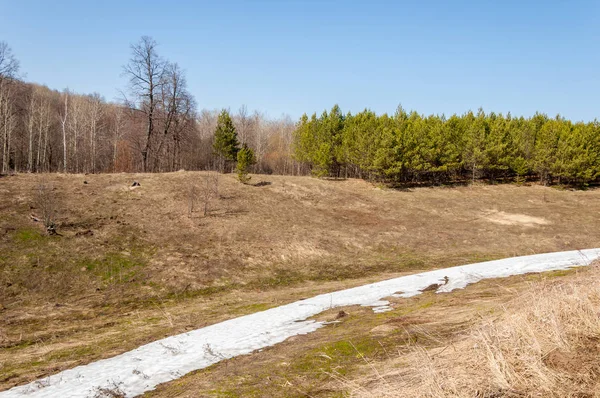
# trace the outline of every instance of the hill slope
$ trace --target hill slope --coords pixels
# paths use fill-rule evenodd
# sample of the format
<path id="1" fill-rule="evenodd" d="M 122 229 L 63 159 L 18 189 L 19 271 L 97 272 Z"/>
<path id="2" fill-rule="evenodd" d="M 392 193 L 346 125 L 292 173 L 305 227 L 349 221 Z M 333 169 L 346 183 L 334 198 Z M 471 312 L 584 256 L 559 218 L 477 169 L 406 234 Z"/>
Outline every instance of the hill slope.
<path id="1" fill-rule="evenodd" d="M 219 176 L 218 197 L 211 200 L 207 217 L 202 213 L 202 194 L 207 174 L 198 172 L 182 172 L 166 174 L 62 175 L 22 175 L 0 178 L 0 297 L 4 322 L 0 335 L 1 341 L 2 387 L 7 387 L 79 364 L 119 353 L 151 340 L 323 292 L 421 270 L 511 256 L 598 246 L 600 235 L 595 220 L 600 211 L 600 191 L 568 192 L 545 187 L 489 186 L 450 188 L 423 188 L 406 191 L 384 190 L 359 180 L 331 181 L 304 177 L 254 176 L 265 180 L 255 186 L 239 184 L 232 175 Z M 54 188 L 58 209 L 58 232 L 63 236 L 45 236 L 40 225 L 30 219 L 31 213 L 39 217 L 35 191 L 42 179 Z M 190 197 L 197 197 L 190 213 Z M 142 186 L 131 189 L 134 179 Z"/>

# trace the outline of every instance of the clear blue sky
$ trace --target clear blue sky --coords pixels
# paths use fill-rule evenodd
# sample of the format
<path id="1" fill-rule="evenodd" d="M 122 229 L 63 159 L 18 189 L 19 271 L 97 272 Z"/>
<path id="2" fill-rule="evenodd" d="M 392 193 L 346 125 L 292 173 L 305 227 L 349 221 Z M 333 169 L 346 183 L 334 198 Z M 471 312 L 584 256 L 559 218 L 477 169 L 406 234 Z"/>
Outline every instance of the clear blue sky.
<path id="1" fill-rule="evenodd" d="M 487 111 L 531 115 L 537 110 L 553 116 L 558 113 L 576 120 L 592 120 L 600 115 L 600 1 L 529 1 L 525 0 L 433 1 L 186 1 L 112 0 L 94 1 L 0 0 L 0 40 L 7 41 L 20 61 L 27 80 L 42 83 L 56 89 L 70 88 L 79 92 L 98 92 L 112 101 L 126 84 L 120 70 L 129 58 L 129 45 L 143 35 L 152 36 L 159 44 L 160 53 L 186 70 L 190 91 L 195 95 L 200 108 L 230 108 L 236 111 L 242 103 L 276 117 L 285 112 L 295 118 L 304 113 L 320 112 L 336 103 L 345 111 L 358 111 L 368 107 L 379 113 L 393 112 L 398 104 L 421 113 L 461 113 L 481 106 Z"/>

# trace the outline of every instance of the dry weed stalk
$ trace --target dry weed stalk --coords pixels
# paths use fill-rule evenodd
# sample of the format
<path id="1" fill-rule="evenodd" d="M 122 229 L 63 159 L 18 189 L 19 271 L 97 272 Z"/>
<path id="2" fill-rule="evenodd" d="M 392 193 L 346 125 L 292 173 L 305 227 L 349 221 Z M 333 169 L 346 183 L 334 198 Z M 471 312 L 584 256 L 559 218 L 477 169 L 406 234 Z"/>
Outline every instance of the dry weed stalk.
<path id="1" fill-rule="evenodd" d="M 44 179 L 42 179 L 36 188 L 34 200 L 35 207 L 41 212 L 41 219 L 48 234 L 53 235 L 57 234 L 56 227 L 56 222 L 59 206 L 59 201 L 53 186 Z"/>
<path id="2" fill-rule="evenodd" d="M 192 181 L 188 184 L 188 217 L 192 217 L 194 211 L 198 202 L 200 201 L 202 206 L 203 216 L 208 216 L 212 202 L 220 197 L 219 188 L 219 173 L 210 171 L 203 177 L 199 185 Z"/>

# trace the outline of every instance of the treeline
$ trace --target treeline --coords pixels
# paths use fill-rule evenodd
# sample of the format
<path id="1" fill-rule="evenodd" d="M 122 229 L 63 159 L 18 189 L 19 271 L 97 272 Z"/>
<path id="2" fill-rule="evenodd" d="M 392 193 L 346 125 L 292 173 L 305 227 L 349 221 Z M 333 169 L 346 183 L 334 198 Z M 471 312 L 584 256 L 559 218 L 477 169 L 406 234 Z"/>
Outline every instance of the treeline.
<path id="1" fill-rule="evenodd" d="M 20 77 L 19 63 L 6 43 L 0 41 L 0 173 L 23 172 L 58 172 L 81 173 L 120 172 L 164 172 L 182 169 L 191 170 L 218 169 L 219 155 L 214 153 L 213 146 L 217 120 L 221 110 L 197 110 L 195 100 L 187 88 L 184 74 L 178 65 L 161 58 L 152 39 L 145 37 L 131 47 L 132 57 L 123 69 L 129 81 L 125 98 L 119 103 L 108 102 L 98 94 L 84 95 L 67 90 L 58 91 L 42 86 L 24 82 Z M 241 145 L 246 144 L 257 155 L 253 171 L 263 173 L 293 174 L 302 173 L 304 167 L 293 159 L 290 152 L 295 123 L 287 117 L 272 120 L 257 112 L 251 113 L 244 106 L 231 116 Z"/>
<path id="2" fill-rule="evenodd" d="M 598 121 L 584 123 L 538 114 L 528 118 L 477 111 L 448 117 L 435 115 L 425 116 L 399 108 L 394 115 L 378 115 L 368 110 L 355 114 L 344 114 L 336 104 L 331 111 L 309 117 L 304 114 L 297 124 L 286 117 L 272 120 L 257 112 L 251 113 L 244 106 L 234 114 L 224 111 L 231 122 L 232 148 L 249 148 L 254 156 L 245 159 L 252 172 L 337 177 L 354 177 L 394 184 L 399 183 L 441 184 L 471 180 L 538 179 L 544 184 L 559 183 L 583 185 L 598 181 L 600 174 L 600 125 Z M 220 143 L 215 139 L 220 111 L 197 111 L 195 97 L 188 91 L 184 72 L 178 65 L 159 56 L 155 41 L 148 37 L 131 46 L 131 59 L 122 67 L 128 83 L 123 100 L 118 103 L 108 102 L 98 94 L 84 95 L 65 90 L 59 91 L 21 81 L 18 61 L 6 43 L 0 42 L 0 172 L 61 172 L 84 173 L 115 172 L 163 172 L 179 170 L 232 170 L 230 163 L 236 160 L 233 151 L 225 156 Z"/>
<path id="3" fill-rule="evenodd" d="M 477 111 L 449 117 L 435 115 L 425 116 L 399 107 L 394 115 L 378 115 L 368 110 L 353 115 L 349 113 L 344 115 L 336 104 L 329 112 L 324 112 L 320 117 L 303 115 L 294 136 L 294 157 L 309 166 L 315 176 L 355 177 L 392 183 L 419 183 L 438 184 L 480 179 L 499 180 L 508 178 L 522 180 L 534 178 L 545 184 L 587 184 L 597 181 L 600 174 L 600 123 L 596 121 L 587 123 L 569 121 L 559 116 L 552 118 L 540 113 L 528 118 Z"/>

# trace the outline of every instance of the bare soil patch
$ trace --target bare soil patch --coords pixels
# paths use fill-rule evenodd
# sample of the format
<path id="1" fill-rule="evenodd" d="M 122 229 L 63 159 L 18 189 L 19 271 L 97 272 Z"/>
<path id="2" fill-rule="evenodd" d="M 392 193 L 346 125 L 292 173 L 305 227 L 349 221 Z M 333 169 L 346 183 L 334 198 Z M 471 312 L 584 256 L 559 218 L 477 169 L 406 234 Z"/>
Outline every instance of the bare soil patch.
<path id="1" fill-rule="evenodd" d="M 527 227 L 532 227 L 542 225 L 546 225 L 550 223 L 549 221 L 544 218 L 540 217 L 535 217 L 523 214 L 513 214 L 500 211 L 491 211 L 484 214 L 484 218 L 491 222 L 496 223 L 502 225 L 521 225 Z"/>

